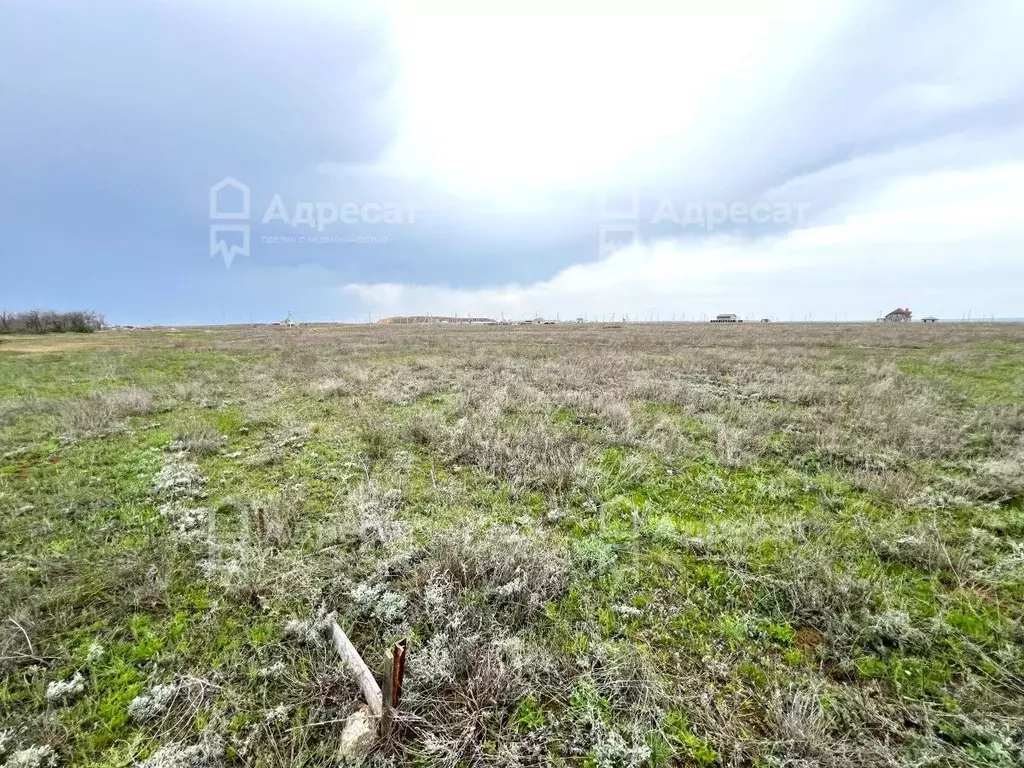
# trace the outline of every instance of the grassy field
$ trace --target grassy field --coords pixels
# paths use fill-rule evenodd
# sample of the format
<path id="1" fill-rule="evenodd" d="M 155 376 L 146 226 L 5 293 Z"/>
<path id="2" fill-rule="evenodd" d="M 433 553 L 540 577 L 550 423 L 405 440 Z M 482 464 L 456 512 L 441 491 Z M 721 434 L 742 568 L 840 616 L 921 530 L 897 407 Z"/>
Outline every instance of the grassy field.
<path id="1" fill-rule="evenodd" d="M 333 766 L 343 719 L 360 704 L 359 690 L 322 635 L 333 615 L 380 676 L 384 649 L 398 637 L 411 637 L 405 700 L 398 731 L 371 759 L 372 765 L 759 766 L 1014 766 L 1024 755 L 1024 325 L 844 325 L 224 328 L 0 339 L 0 761 L 8 765 Z"/>

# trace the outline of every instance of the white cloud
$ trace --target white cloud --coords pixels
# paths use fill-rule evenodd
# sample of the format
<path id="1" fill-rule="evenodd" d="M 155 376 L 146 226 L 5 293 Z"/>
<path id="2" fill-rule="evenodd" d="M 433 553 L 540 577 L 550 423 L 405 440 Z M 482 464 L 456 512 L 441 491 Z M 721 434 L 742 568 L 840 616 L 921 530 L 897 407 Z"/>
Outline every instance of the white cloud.
<path id="1" fill-rule="evenodd" d="M 395 99 L 400 106 L 399 137 L 381 168 L 432 181 L 444 190 L 502 198 L 558 188 L 588 188 L 618 180 L 657 176 L 669 165 L 677 168 L 683 158 L 699 163 L 703 148 L 729 120 L 742 119 L 806 65 L 817 47 L 834 33 L 851 3 L 784 0 L 769 5 L 743 0 L 716 3 L 692 2 L 634 8 L 627 14 L 606 14 L 571 3 L 522 3 L 479 6 L 448 2 L 425 13 L 415 3 L 390 3 L 399 78 Z"/>

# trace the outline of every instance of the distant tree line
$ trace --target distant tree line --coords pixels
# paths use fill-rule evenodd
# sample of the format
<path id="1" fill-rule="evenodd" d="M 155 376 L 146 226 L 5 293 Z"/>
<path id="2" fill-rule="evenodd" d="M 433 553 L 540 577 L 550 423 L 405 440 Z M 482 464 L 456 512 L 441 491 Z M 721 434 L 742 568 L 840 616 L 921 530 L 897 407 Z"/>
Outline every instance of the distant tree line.
<path id="1" fill-rule="evenodd" d="M 104 320 L 102 315 L 91 311 L 78 311 L 60 312 L 48 310 L 32 310 L 18 313 L 0 312 L 0 334 L 38 334 L 74 332 L 79 333 L 90 333 L 102 328 Z"/>

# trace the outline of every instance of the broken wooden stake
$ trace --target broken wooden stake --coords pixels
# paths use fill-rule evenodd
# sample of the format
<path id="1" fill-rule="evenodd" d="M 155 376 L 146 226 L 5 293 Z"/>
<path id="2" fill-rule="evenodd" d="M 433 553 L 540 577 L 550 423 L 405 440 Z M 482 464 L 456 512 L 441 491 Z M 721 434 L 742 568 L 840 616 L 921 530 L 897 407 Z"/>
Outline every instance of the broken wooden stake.
<path id="1" fill-rule="evenodd" d="M 395 709 L 399 708 L 404 680 L 406 657 L 408 646 L 408 639 L 403 639 L 396 643 L 393 649 L 393 656 L 395 672 L 392 684 L 392 704 Z"/>
<path id="2" fill-rule="evenodd" d="M 390 655 L 385 660 L 385 673 L 383 693 L 384 699 L 381 720 L 381 729 L 382 737 L 387 739 L 391 732 L 395 713 L 399 706 L 405 669 L 405 655 L 408 641 L 404 639 L 395 644 Z"/>
<path id="3" fill-rule="evenodd" d="M 375 716 L 380 717 L 383 711 L 381 690 L 373 675 L 345 633 L 333 619 L 330 624 L 331 633 L 334 646 L 339 655 L 352 671 L 367 703 Z"/>
<path id="4" fill-rule="evenodd" d="M 385 663 L 385 682 L 383 692 L 373 675 L 345 633 L 333 619 L 329 625 L 334 646 L 339 655 L 355 676 L 367 704 L 348 717 L 343 731 L 339 751 L 339 758 L 360 760 L 369 754 L 376 739 L 378 720 L 382 737 L 388 739 L 394 720 L 394 714 L 399 705 L 404 677 L 407 640 L 403 639 L 395 644 Z"/>

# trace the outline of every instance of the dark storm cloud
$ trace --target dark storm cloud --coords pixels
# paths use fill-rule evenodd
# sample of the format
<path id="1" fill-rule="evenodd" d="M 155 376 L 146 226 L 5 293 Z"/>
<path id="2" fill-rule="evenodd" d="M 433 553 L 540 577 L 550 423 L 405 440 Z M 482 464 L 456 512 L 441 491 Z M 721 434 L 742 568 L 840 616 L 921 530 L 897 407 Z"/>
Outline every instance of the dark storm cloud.
<path id="1" fill-rule="evenodd" d="M 121 0 L 96 4 L 36 3 L 7 7 L 0 35 L 0 81 L 8 116 L 0 125 L 0 202 L 6 215 L 19 224 L 4 249 L 19 259 L 42 252 L 46 242 L 77 251 L 77 258 L 101 268 L 140 266 L 139 256 L 174 244 L 187 255 L 203 230 L 210 184 L 229 174 L 270 185 L 313 166 L 325 156 L 360 162 L 373 162 L 390 143 L 394 124 L 386 96 L 393 75 L 385 27 L 369 18 L 339 22 L 308 5 L 279 6 L 275 12 L 254 4 L 239 14 L 198 6 Z"/>

